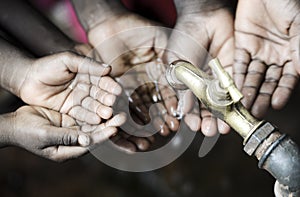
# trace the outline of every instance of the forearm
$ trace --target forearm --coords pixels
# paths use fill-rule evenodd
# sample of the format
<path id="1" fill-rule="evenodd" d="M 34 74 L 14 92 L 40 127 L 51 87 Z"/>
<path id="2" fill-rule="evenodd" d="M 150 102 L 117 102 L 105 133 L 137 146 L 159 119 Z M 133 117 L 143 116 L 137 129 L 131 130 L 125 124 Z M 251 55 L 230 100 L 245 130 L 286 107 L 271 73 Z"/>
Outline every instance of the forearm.
<path id="1" fill-rule="evenodd" d="M 6 41 L 0 37 L 0 65 L 1 63 L 0 70 L 0 86 L 6 89 L 12 93 L 18 96 L 20 95 L 19 92 L 22 84 L 29 70 L 32 60 L 24 53 L 21 50 L 10 44 Z"/>
<path id="2" fill-rule="evenodd" d="M 72 0 L 72 2 L 78 17 L 85 30 L 87 31 L 96 25 L 103 22 L 104 21 L 108 18 L 117 14 L 120 14 L 126 11 L 121 2 L 121 0 L 87 0 L 89 1 L 83 0 Z"/>
<path id="3" fill-rule="evenodd" d="M 13 124 L 14 113 L 10 113 L 8 114 L 4 114 L 0 115 L 0 148 L 1 148 L 10 144 L 11 133 L 13 132 Z"/>
<path id="4" fill-rule="evenodd" d="M 8 1 L 0 1 L 0 24 L 5 30 L 11 34 L 16 38 L 28 49 L 33 53 L 38 56 L 42 56 L 47 54 L 52 53 L 68 50 L 74 47 L 75 43 L 70 39 L 45 17 L 41 14 L 24 0 L 10 0 Z"/>
<path id="5" fill-rule="evenodd" d="M 219 9 L 225 7 L 231 7 L 236 4 L 237 0 L 183 0 L 174 0 L 174 1 L 178 15 L 179 16 L 187 14 L 192 14 L 201 12 L 205 12 L 214 10 Z"/>

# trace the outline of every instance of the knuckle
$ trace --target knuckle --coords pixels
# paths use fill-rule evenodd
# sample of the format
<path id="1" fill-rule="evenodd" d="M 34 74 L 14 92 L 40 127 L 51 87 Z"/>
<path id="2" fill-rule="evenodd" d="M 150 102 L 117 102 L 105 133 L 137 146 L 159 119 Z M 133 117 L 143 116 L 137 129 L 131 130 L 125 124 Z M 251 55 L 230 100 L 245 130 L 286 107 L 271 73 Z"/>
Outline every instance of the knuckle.
<path id="1" fill-rule="evenodd" d="M 74 56 L 74 54 L 68 51 L 63 52 L 61 53 L 61 57 L 66 61 L 70 61 Z"/>
<path id="2" fill-rule="evenodd" d="M 49 137 L 48 133 L 49 135 L 48 129 L 42 128 L 39 130 L 38 137 L 39 135 L 39 140 L 40 140 L 45 143 L 46 143 L 49 141 Z"/>
<path id="3" fill-rule="evenodd" d="M 62 144 L 65 145 L 71 145 L 76 143 L 77 141 L 77 140 L 76 136 L 74 136 L 70 134 L 64 134 L 62 140 Z"/>

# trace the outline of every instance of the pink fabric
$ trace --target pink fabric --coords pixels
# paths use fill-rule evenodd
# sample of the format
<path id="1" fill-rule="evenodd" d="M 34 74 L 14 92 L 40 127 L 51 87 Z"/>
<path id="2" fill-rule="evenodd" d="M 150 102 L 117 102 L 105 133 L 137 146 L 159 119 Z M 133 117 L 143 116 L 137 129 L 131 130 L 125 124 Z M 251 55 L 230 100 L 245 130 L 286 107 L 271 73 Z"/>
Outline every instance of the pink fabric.
<path id="1" fill-rule="evenodd" d="M 76 13 L 70 0 L 65 0 L 67 9 L 68 9 L 69 17 L 70 22 L 73 28 L 74 35 L 79 42 L 86 43 L 88 42 L 87 36 L 77 17 Z"/>

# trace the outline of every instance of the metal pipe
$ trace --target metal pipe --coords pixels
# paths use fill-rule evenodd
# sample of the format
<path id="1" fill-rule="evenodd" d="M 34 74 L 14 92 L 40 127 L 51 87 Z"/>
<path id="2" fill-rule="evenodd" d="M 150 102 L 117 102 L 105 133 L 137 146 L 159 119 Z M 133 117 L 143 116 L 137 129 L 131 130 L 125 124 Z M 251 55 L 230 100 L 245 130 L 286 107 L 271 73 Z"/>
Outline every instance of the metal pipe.
<path id="1" fill-rule="evenodd" d="M 218 78 L 216 80 L 188 62 L 180 60 L 173 62 L 167 70 L 166 77 L 170 85 L 177 89 L 190 89 L 201 102 L 218 118 L 222 119 L 234 129 L 244 140 L 244 151 L 250 156 L 254 154 L 259 161 L 259 167 L 268 171 L 277 179 L 277 183 L 274 188 L 276 196 L 298 196 L 300 192 L 300 152 L 298 146 L 289 138 L 284 135 L 280 134 L 275 126 L 268 122 L 258 120 L 252 116 L 240 101 L 242 97 L 228 73 L 223 69 L 218 59 L 214 59 L 209 62 L 209 65 Z"/>

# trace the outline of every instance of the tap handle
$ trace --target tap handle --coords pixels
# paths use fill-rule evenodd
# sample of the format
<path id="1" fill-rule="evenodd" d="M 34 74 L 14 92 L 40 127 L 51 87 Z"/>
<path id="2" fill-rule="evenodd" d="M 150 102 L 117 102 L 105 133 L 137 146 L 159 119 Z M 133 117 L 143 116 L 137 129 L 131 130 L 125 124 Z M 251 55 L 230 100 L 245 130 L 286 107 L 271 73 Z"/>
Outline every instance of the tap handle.
<path id="1" fill-rule="evenodd" d="M 212 59 L 208 64 L 212 70 L 217 76 L 221 86 L 222 87 L 228 91 L 230 96 L 234 103 L 236 103 L 240 101 L 243 97 L 242 93 L 238 90 L 233 80 L 230 76 L 224 69 L 218 59 L 219 58 L 214 58 L 216 59 Z"/>

